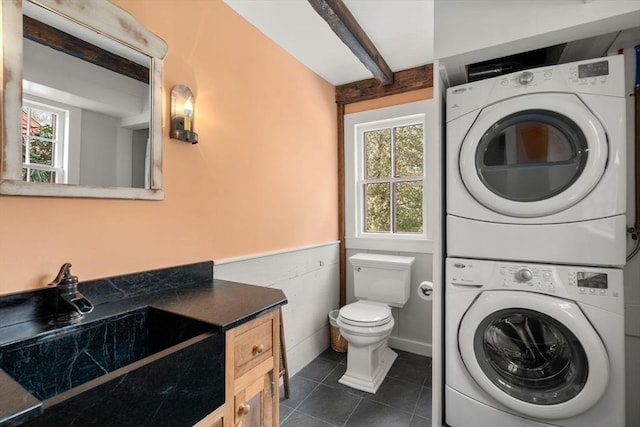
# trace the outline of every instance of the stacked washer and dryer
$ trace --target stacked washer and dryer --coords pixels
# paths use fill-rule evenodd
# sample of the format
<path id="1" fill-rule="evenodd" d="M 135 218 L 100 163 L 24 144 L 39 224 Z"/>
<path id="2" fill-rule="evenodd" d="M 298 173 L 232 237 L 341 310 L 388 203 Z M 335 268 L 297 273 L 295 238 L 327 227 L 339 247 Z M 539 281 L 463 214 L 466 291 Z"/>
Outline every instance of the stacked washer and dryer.
<path id="1" fill-rule="evenodd" d="M 447 89 L 446 205 L 447 235 L 445 274 L 445 421 L 450 427 L 511 426 L 624 427 L 624 323 L 622 267 L 625 263 L 626 161 L 624 64 L 622 55 L 528 70 Z"/>

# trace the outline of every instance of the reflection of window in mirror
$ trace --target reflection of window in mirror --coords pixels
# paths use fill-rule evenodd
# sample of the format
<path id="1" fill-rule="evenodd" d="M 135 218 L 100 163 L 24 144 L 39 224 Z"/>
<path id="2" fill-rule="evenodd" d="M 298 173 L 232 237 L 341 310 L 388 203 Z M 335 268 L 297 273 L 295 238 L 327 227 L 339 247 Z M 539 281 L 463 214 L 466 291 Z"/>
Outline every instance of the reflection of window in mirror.
<path id="1" fill-rule="evenodd" d="M 30 182 L 66 183 L 66 174 L 64 160 L 68 145 L 67 140 L 66 120 L 67 112 L 42 104 L 37 104 L 25 101 L 22 110 L 22 134 L 23 148 L 22 152 L 23 166 L 23 180 Z"/>
<path id="2" fill-rule="evenodd" d="M 23 143 L 23 180 L 29 182 L 49 182 L 61 184 L 80 184 L 80 154 L 81 132 L 80 124 L 82 119 L 81 109 L 65 104 L 47 99 L 25 94 L 23 101 L 22 125 Z M 43 152 L 41 148 L 33 144 L 47 139 L 46 131 L 50 131 L 52 140 L 50 160 Z M 32 128 L 30 135 L 33 141 L 31 145 L 27 145 L 25 120 L 30 120 Z M 42 122 L 48 124 L 50 128 L 39 126 Z M 44 135 L 34 135 L 38 130 Z M 40 171 L 52 171 L 47 175 Z M 36 173 L 27 172 L 27 168 L 30 172 L 37 169 Z"/>

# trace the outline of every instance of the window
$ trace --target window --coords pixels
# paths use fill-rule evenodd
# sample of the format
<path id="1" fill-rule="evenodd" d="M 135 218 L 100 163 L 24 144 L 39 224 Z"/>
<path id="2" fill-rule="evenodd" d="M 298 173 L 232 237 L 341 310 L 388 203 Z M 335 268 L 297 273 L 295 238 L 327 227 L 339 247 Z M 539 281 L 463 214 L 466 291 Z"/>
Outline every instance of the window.
<path id="1" fill-rule="evenodd" d="M 64 166 L 66 143 L 67 113 L 63 110 L 43 104 L 36 103 L 24 100 L 22 111 L 22 136 L 23 180 L 29 182 L 66 183 L 66 172 Z"/>
<path id="2" fill-rule="evenodd" d="M 427 213 L 431 207 L 429 201 L 431 192 L 428 177 L 433 169 L 429 155 L 428 130 L 433 127 L 431 114 L 432 100 L 426 100 L 401 105 L 345 115 L 345 238 L 347 248 L 356 249 L 388 250 L 414 252 L 427 252 L 431 250 L 429 217 Z"/>
<path id="3" fill-rule="evenodd" d="M 363 205 L 362 213 L 363 217 L 361 224 L 363 233 L 386 233 L 393 234 L 408 233 L 421 234 L 423 230 L 424 132 L 424 121 L 422 116 L 385 124 L 381 127 L 376 123 L 358 128 L 358 144 L 363 151 L 363 174 L 358 180 L 363 199 L 359 202 Z"/>

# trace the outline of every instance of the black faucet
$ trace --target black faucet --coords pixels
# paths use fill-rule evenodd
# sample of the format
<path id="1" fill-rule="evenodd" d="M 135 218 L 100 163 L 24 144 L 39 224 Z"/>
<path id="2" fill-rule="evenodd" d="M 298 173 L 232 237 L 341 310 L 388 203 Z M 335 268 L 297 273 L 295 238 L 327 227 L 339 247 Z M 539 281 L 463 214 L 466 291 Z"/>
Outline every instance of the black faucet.
<path id="1" fill-rule="evenodd" d="M 90 313 L 94 307 L 92 303 L 77 290 L 78 280 L 78 276 L 72 276 L 70 272 L 71 264 L 66 262 L 62 266 L 57 276 L 48 286 L 56 286 L 57 290 L 55 324 L 60 325 L 65 325 L 77 322 L 82 318 L 85 313 Z"/>

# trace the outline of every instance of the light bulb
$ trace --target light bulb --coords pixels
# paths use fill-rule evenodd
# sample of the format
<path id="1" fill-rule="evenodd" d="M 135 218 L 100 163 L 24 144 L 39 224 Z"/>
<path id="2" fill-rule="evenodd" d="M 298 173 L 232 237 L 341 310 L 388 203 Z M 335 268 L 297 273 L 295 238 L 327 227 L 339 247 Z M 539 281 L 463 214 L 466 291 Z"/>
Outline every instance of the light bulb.
<path id="1" fill-rule="evenodd" d="M 186 115 L 190 117 L 193 111 L 193 105 L 191 99 L 191 97 L 190 97 L 186 100 L 188 101 L 185 101 L 183 109 L 185 114 Z"/>
<path id="2" fill-rule="evenodd" d="M 185 103 L 183 107 L 184 115 L 185 113 L 184 122 L 184 130 L 186 131 L 190 131 L 191 129 L 191 116 L 193 112 L 193 105 L 190 96 Z"/>

